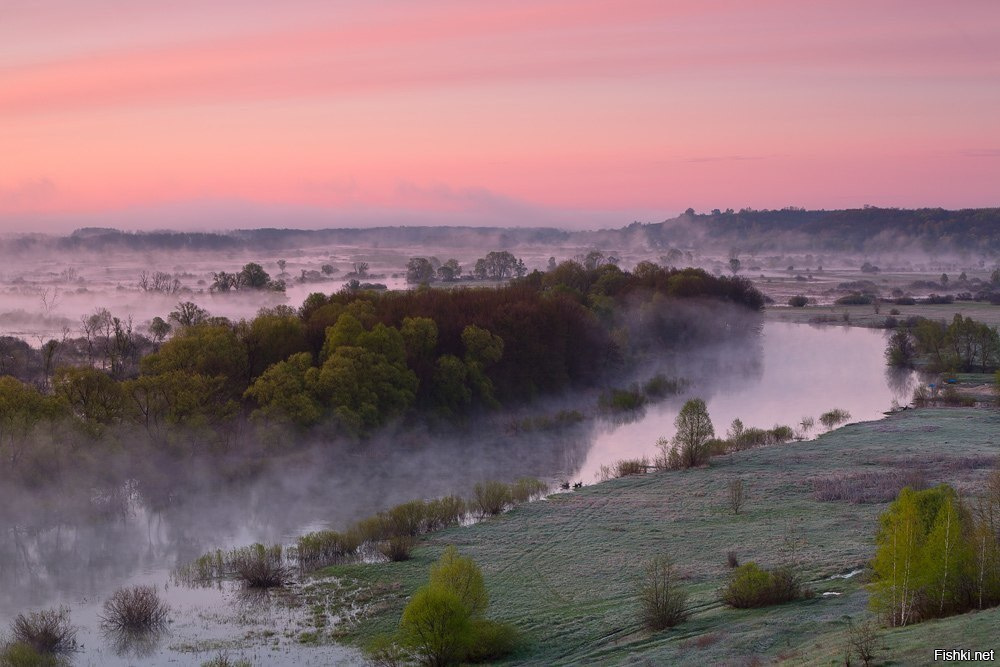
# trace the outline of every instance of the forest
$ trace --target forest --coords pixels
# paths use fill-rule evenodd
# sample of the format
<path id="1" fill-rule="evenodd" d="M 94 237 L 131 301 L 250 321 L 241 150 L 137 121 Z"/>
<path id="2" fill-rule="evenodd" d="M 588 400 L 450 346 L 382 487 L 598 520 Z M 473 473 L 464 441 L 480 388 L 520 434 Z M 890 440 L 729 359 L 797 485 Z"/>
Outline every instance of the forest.
<path id="1" fill-rule="evenodd" d="M 169 339 L 161 325 L 151 338 L 134 331 L 131 323 L 98 310 L 81 339 L 52 343 L 38 350 L 6 340 L 0 394 L 0 478 L 33 487 L 55 483 L 69 476 L 93 475 L 109 480 L 142 477 L 178 464 L 206 463 L 234 475 L 246 474 L 252 460 L 262 460 L 308 442 L 360 441 L 393 420 L 419 420 L 444 428 L 478 413 L 600 384 L 635 367 L 647 353 L 748 332 L 739 323 L 762 308 L 763 296 L 743 277 L 716 277 L 696 269 L 674 270 L 643 262 L 630 273 L 610 264 L 592 269 L 567 261 L 548 273 L 535 272 L 498 288 L 431 289 L 384 293 L 348 289 L 329 295 L 311 294 L 298 310 L 285 305 L 262 310 L 253 320 L 229 321 L 186 301 L 168 316 L 174 333 Z M 73 353 L 60 356 L 60 346 Z"/>

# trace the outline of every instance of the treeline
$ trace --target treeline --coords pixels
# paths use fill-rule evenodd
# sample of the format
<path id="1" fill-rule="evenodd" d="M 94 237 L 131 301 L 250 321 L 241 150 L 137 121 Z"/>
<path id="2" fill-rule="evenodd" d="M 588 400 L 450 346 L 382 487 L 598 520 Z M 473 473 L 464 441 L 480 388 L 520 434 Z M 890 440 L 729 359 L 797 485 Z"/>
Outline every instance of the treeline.
<path id="1" fill-rule="evenodd" d="M 754 252 L 778 249 L 863 252 L 904 250 L 906 245 L 933 254 L 948 251 L 995 253 L 1000 249 L 1000 208 L 948 210 L 937 208 L 909 209 L 869 207 L 840 210 L 812 210 L 791 207 L 778 210 L 732 209 L 699 214 L 690 209 L 677 219 L 643 227 L 650 247 L 666 247 L 680 242 L 717 244 L 727 249 L 735 247 Z"/>
<path id="2" fill-rule="evenodd" d="M 195 251 L 212 252 L 242 250 L 278 250 L 299 248 L 310 245 L 340 245 L 397 246 L 432 245 L 445 248 L 478 247 L 511 247 L 523 244 L 542 244 L 553 245 L 566 243 L 573 233 L 551 228 L 447 227 L 388 227 L 309 230 L 265 228 L 216 233 L 159 231 L 155 232 L 127 231 L 110 228 L 82 228 L 66 236 L 52 236 L 40 234 L 29 234 L 0 239 L 0 253 L 23 253 L 51 251 L 68 252 L 151 251 Z"/>
<path id="3" fill-rule="evenodd" d="M 886 358 L 889 365 L 899 367 L 912 367 L 919 362 L 925 363 L 930 370 L 938 372 L 991 372 L 1000 368 L 1000 334 L 995 327 L 975 321 L 971 318 L 956 314 L 951 323 L 923 318 L 916 318 L 896 328 L 890 336 L 886 351 Z"/>
<path id="4" fill-rule="evenodd" d="M 78 463 L 90 463 L 111 474 L 104 458 L 127 451 L 142 452 L 150 464 L 205 453 L 243 452 L 250 444 L 289 449 L 292 434 L 318 428 L 322 437 L 366 435 L 396 417 L 447 420 L 573 388 L 592 386 L 654 348 L 704 340 L 714 328 L 719 336 L 741 335 L 730 314 L 759 310 L 763 299 L 747 280 L 715 277 L 699 270 L 669 270 L 647 263 L 628 273 L 611 264 L 590 270 L 570 261 L 545 274 L 535 273 L 498 289 L 420 290 L 384 293 L 347 290 L 331 295 L 311 294 L 297 311 L 286 306 L 262 310 L 253 320 L 234 322 L 213 316 L 192 303 L 182 303 L 170 316 L 175 335 L 143 356 L 131 335 L 131 325 L 104 313 L 99 321 L 107 325 L 90 339 L 100 345 L 87 364 L 57 367 L 35 387 L 9 376 L 0 378 L 0 473 L 40 481 L 57 477 L 59 469 L 79 468 Z M 729 306 L 689 311 L 680 305 L 708 301 Z M 713 320 L 715 309 L 730 319 Z"/>

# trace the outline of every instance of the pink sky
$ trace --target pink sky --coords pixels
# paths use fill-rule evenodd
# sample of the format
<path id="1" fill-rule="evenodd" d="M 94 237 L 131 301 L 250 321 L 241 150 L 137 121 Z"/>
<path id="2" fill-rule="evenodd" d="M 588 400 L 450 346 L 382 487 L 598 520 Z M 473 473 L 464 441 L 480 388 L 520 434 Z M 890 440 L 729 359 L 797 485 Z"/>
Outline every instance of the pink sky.
<path id="1" fill-rule="evenodd" d="M 508 0 L 498 3 L 434 0 L 178 0 L 156 3 L 115 0 L 4 0 L 0 9 L 0 231 L 66 229 L 85 224 L 143 227 L 333 226 L 408 223 L 609 226 L 667 218 L 686 208 L 913 206 L 1000 206 L 1000 2 L 984 1 L 620 0 Z"/>

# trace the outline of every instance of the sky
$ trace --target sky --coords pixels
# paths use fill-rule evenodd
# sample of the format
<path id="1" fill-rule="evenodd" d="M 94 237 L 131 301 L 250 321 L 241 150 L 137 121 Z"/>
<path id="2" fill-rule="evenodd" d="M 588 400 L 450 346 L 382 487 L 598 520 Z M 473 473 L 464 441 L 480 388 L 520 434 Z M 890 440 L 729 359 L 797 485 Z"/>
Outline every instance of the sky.
<path id="1" fill-rule="evenodd" d="M 131 229 L 366 226 L 388 224 L 551 225 L 569 228 L 614 227 L 669 218 L 686 209 L 881 206 L 962 208 L 1000 205 L 1000 3 L 995 0 L 753 0 L 508 0 L 488 3 L 466 0 L 199 0 L 1 0 L 0 5 L 0 231 L 63 231 L 90 224 Z"/>

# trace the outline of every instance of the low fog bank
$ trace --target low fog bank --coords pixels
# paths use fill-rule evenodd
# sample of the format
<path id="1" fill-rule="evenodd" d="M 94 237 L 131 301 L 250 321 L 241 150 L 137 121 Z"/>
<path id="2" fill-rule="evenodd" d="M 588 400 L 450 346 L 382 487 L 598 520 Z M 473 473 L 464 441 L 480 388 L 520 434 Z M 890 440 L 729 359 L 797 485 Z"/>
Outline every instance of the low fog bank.
<path id="1" fill-rule="evenodd" d="M 264 442 L 247 429 L 239 449 L 218 456 L 196 451 L 179 460 L 149 446 L 141 432 L 123 426 L 105 435 L 122 444 L 122 456 L 95 470 L 62 471 L 59 487 L 6 485 L 0 493 L 0 615 L 108 592 L 140 571 L 167 570 L 184 564 L 209 550 L 257 542 L 293 541 L 296 536 L 321 528 L 343 529 L 356 520 L 406 501 L 456 494 L 469 497 L 476 482 L 536 477 L 554 485 L 567 481 L 594 481 L 581 473 L 597 434 L 644 417 L 644 410 L 609 414 L 597 408 L 601 395 L 612 388 L 637 386 L 656 375 L 687 380 L 681 394 L 662 399 L 677 408 L 687 396 L 706 397 L 753 382 L 761 375 L 760 315 L 720 302 L 665 302 L 628 309 L 629 329 L 636 331 L 672 330 L 679 337 L 639 364 L 589 390 L 568 392 L 454 424 L 416 420 L 396 421 L 367 439 L 332 438 L 290 431 L 268 431 Z M 86 447 L 86 440 L 68 433 L 59 446 Z M 664 327 L 649 326 L 652 318 Z"/>

